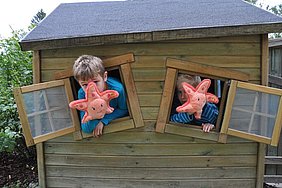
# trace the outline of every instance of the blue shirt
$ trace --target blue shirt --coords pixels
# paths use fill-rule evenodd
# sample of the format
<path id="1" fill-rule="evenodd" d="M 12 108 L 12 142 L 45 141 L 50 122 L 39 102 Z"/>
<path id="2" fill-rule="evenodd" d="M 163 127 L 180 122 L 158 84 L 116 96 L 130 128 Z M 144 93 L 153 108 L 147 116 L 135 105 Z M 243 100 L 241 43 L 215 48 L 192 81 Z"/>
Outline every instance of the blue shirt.
<path id="1" fill-rule="evenodd" d="M 219 111 L 216 105 L 212 103 L 206 103 L 202 110 L 201 119 L 196 119 L 193 114 L 183 113 L 176 113 L 172 115 L 171 114 L 170 121 L 180 123 L 187 124 L 191 124 L 202 125 L 202 123 L 210 123 L 214 125 L 217 119 Z"/>
<path id="2" fill-rule="evenodd" d="M 85 123 L 81 123 L 81 128 L 83 132 L 88 133 L 92 133 L 95 128 L 100 121 L 105 125 L 108 125 L 112 120 L 123 117 L 128 115 L 128 110 L 126 102 L 126 94 L 123 86 L 117 79 L 110 77 L 109 76 L 106 82 L 108 87 L 108 90 L 114 90 L 118 92 L 119 96 L 118 97 L 111 100 L 109 104 L 110 104 L 110 106 L 114 108 L 113 112 L 109 114 L 107 114 L 101 119 L 99 119 L 91 120 Z M 78 92 L 78 99 L 85 99 L 85 93 L 84 91 L 81 87 Z M 85 113 L 84 111 L 80 111 L 80 116 L 81 120 L 83 118 Z"/>

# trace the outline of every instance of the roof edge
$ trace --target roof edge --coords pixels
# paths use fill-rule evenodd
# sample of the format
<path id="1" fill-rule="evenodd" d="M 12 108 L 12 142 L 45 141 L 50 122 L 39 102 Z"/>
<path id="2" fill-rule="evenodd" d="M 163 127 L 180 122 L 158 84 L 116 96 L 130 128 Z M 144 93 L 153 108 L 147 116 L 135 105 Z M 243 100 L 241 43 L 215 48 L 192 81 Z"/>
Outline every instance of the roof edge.
<path id="1" fill-rule="evenodd" d="M 41 50 L 52 49 L 76 47 L 111 44 L 135 43 L 144 42 L 162 41 L 169 40 L 186 39 L 199 38 L 216 37 L 227 36 L 250 35 L 272 33 L 282 32 L 282 22 L 277 23 L 257 24 L 253 25 L 233 26 L 222 27 L 200 28 L 179 29 L 175 30 L 154 31 L 150 32 L 135 33 L 131 33 L 108 35 L 96 36 L 80 37 L 76 37 L 60 39 L 45 40 L 31 41 L 19 41 L 22 51 L 36 50 Z"/>

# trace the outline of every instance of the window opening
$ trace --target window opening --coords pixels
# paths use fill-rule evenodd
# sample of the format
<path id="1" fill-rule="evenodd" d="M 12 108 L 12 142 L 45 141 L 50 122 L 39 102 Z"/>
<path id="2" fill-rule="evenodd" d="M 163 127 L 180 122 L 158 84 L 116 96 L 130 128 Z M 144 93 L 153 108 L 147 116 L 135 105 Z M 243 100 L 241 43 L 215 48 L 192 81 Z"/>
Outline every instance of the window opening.
<path id="1" fill-rule="evenodd" d="M 120 81 L 123 85 L 125 90 L 127 101 L 127 105 L 129 113 L 129 116 L 124 117 L 113 120 L 108 126 L 104 126 L 103 134 L 108 133 L 115 132 L 132 128 L 144 126 L 144 124 L 139 103 L 137 99 L 137 95 L 135 87 L 135 82 L 134 84 L 130 63 L 134 62 L 134 57 L 132 53 L 130 53 L 110 58 L 103 59 L 105 69 L 108 71 L 108 77 L 112 77 Z M 66 77 L 71 78 L 73 93 L 77 100 L 77 94 L 80 86 L 74 78 L 72 74 L 72 69 L 69 69 L 56 73 L 56 79 L 60 79 Z M 82 133 L 83 137 L 91 137 L 94 135 L 90 134 Z M 79 116 L 79 111 L 77 111 L 77 112 Z"/>
<path id="2" fill-rule="evenodd" d="M 220 111 L 220 106 L 225 106 L 219 104 L 227 102 L 224 100 L 222 100 L 222 93 L 225 92 L 224 96 L 225 94 L 226 96 L 226 89 L 224 92 L 222 85 L 224 85 L 225 81 L 223 80 L 215 79 L 208 77 L 204 76 L 206 77 L 199 77 L 202 79 L 200 80 L 209 79 L 211 80 L 211 84 L 208 90 L 208 92 L 213 94 L 218 97 L 219 101 L 218 103 L 213 103 L 217 108 L 219 112 L 215 122 L 214 124 L 214 128 L 210 131 L 216 131 L 218 132 L 220 128 L 223 111 L 224 110 Z M 179 97 L 181 97 L 179 92 L 177 88 L 177 84 L 176 82 L 173 97 L 171 110 L 170 112 L 169 119 L 171 119 L 172 115 L 177 114 L 176 109 L 177 107 L 182 105 L 181 101 L 180 101 Z M 189 126 L 199 129 L 203 128 L 198 124 L 196 124 L 200 121 L 193 121 L 190 123 L 185 124 L 174 122 L 170 120 L 169 123 L 174 124 L 176 124 L 180 126 Z M 198 76 L 195 74 L 193 74 L 182 71 L 182 72 L 177 74 L 177 78 L 181 75 Z"/>
<path id="3" fill-rule="evenodd" d="M 166 61 L 166 65 L 167 69 L 165 81 L 161 103 L 156 126 L 156 131 L 162 133 L 166 132 L 167 133 L 176 134 L 180 135 L 193 137 L 210 140 L 218 141 L 219 137 L 219 132 L 222 120 L 228 93 L 228 85 L 231 79 L 241 80 L 246 81 L 249 77 L 247 74 L 237 71 L 210 66 L 206 65 L 183 60 L 168 58 Z M 201 130 L 199 125 L 191 124 L 186 125 L 175 123 L 170 121 L 170 116 L 175 107 L 173 105 L 175 98 L 176 93 L 175 90 L 177 79 L 178 74 L 183 74 L 196 75 L 200 76 L 202 79 L 206 78 L 210 79 L 212 84 L 209 89 L 209 93 L 218 94 L 219 100 L 217 106 L 219 110 L 219 114 L 216 121 L 214 131 L 210 131 L 210 133 L 205 133 Z"/>
<path id="4" fill-rule="evenodd" d="M 77 110 L 69 108 L 69 103 L 72 101 L 77 99 L 77 94 L 80 87 L 74 78 L 72 69 L 69 69 L 57 72 L 54 75 L 56 80 L 32 85 L 19 88 L 15 88 L 14 93 L 26 142 L 27 146 L 30 146 L 54 138 L 68 134 L 73 133 L 75 140 L 80 140 L 84 137 L 88 137 L 93 135 L 88 135 L 82 134 L 79 118 L 79 115 Z M 125 130 L 144 126 L 144 124 L 134 82 L 130 63 L 134 62 L 134 55 L 131 53 L 113 57 L 103 60 L 106 70 L 110 72 L 111 76 L 122 81 L 127 97 L 127 104 L 129 112 L 129 116 L 112 121 L 109 126 L 105 126 L 103 134 Z"/>

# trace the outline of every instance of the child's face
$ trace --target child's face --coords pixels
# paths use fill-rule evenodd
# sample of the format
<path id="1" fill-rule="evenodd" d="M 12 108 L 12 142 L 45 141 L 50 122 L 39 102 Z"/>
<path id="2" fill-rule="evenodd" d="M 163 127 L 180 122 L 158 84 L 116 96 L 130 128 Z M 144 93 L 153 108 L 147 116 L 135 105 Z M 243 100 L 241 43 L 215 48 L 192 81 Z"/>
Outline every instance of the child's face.
<path id="1" fill-rule="evenodd" d="M 107 73 L 106 71 L 103 76 L 103 77 L 99 74 L 95 77 L 92 79 L 90 79 L 86 81 L 79 81 L 80 86 L 82 87 L 84 91 L 86 90 L 87 86 L 90 81 L 94 82 L 97 86 L 97 87 L 101 93 L 103 91 L 106 89 Z"/>
<path id="2" fill-rule="evenodd" d="M 184 90 L 182 86 L 182 84 L 179 85 L 181 86 L 177 86 L 177 95 L 179 100 L 181 104 L 184 104 L 187 100 L 187 95 Z"/>

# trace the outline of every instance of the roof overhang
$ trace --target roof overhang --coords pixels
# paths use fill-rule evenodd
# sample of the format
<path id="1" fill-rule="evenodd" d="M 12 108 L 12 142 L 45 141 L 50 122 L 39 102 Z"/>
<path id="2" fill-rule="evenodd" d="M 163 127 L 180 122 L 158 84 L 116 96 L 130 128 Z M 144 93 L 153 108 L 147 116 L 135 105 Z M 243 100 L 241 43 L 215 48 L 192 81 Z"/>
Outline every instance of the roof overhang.
<path id="1" fill-rule="evenodd" d="M 91 36 L 75 36 L 67 38 L 58 38 L 37 40 L 21 41 L 20 42 L 21 49 L 25 51 L 32 50 L 40 50 L 53 49 L 64 48 L 77 47 L 99 45 L 119 44 L 132 43 L 150 42 L 172 40 L 199 38 L 218 37 L 231 36 L 252 35 L 272 33 L 282 32 L 282 23 L 280 22 L 278 23 L 256 24 L 251 25 L 235 26 L 231 26 L 203 28 L 196 28 L 182 29 L 168 30 L 147 32 L 133 33 L 129 33 L 109 35 Z"/>

